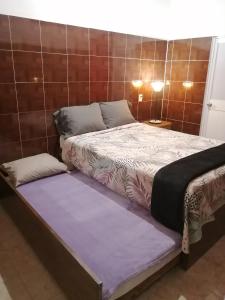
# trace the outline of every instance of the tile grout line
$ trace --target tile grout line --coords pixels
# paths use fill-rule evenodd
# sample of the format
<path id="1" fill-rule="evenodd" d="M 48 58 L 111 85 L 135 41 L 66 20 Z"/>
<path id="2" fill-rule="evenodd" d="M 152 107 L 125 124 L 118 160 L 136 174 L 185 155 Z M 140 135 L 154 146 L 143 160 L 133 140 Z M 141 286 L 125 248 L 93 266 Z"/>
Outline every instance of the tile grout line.
<path id="1" fill-rule="evenodd" d="M 108 71 L 107 78 L 108 76 L 107 80 L 108 78 L 107 83 L 107 101 L 109 101 L 109 83 L 110 69 L 109 53 L 109 31 L 107 31 L 107 49 L 108 57 L 107 61 L 108 65 Z"/>
<path id="2" fill-rule="evenodd" d="M 182 124 L 181 131 L 183 132 L 184 123 L 184 119 L 186 106 L 185 102 L 186 104 L 187 89 L 185 89 L 184 102 L 183 112 L 182 117 Z M 189 76 L 190 62 L 191 53 L 192 49 L 192 39 L 190 39 L 190 43 L 189 56 L 188 65 L 187 72 L 187 76 L 186 80 L 188 80 Z"/>
<path id="3" fill-rule="evenodd" d="M 174 41 L 172 41 L 172 45 L 171 56 L 170 64 L 169 79 L 170 83 L 168 93 L 168 101 L 167 106 L 166 117 L 166 121 L 168 118 L 168 113 L 169 101 L 170 101 L 169 99 L 170 95 L 171 83 L 172 67 L 173 52 L 174 50 Z"/>
<path id="4" fill-rule="evenodd" d="M 201 125 L 199 123 L 189 122 L 184 122 L 184 123 L 198 126 Z M 168 118 L 168 120 L 175 121 L 181 123 L 182 123 L 182 121 L 174 118 Z"/>
<path id="5" fill-rule="evenodd" d="M 18 84 L 41 84 L 41 82 L 27 81 L 15 81 L 17 85 Z M 45 81 L 45 83 L 52 84 L 65 84 L 68 82 L 64 81 Z M 85 83 L 89 82 L 88 80 L 84 81 L 85 80 L 80 80 L 75 81 L 69 81 L 69 83 Z M 109 82 L 118 82 L 122 83 L 125 82 L 129 82 L 131 81 L 117 80 L 111 80 Z M 7 85 L 14 84 L 14 82 L 1 82 L 0 85 Z M 206 82 L 204 81 L 194 81 L 195 84 L 206 84 Z M 171 82 L 176 83 L 181 83 L 184 81 L 177 81 L 171 80 Z M 106 82 L 108 81 L 91 81 L 94 82 Z M 149 82 L 150 82 L 150 80 L 146 80 Z"/>
<path id="6" fill-rule="evenodd" d="M 79 56 L 84 57 L 89 56 L 88 54 L 70 53 L 55 52 L 39 51 L 30 50 L 14 49 L 13 50 L 9 49 L 4 49 L 0 48 L 0 51 L 7 52 L 16 52 L 33 53 L 40 54 L 40 53 L 52 55 L 58 55 L 67 56 L 65 55 L 72 56 Z M 209 60 L 199 59 L 174 59 L 173 62 L 190 62 L 188 61 L 195 62 L 209 62 Z M 119 58 L 123 59 L 124 57 L 120 56 L 102 55 L 90 54 L 90 56 L 94 57 L 115 58 Z M 153 61 L 154 63 L 154 59 L 146 58 L 140 58 L 140 60 L 145 61 Z M 135 57 L 126 57 L 129 60 L 136 60 L 139 58 Z M 155 59 L 155 61 L 164 62 L 164 60 L 162 59 Z M 172 61 L 170 58 L 168 61 Z"/>
<path id="7" fill-rule="evenodd" d="M 11 50 L 7 49 L 0 49 L 0 51 L 7 52 L 16 52 L 31 53 L 42 54 L 40 53 L 51 55 L 56 55 L 67 56 L 65 55 L 71 56 L 86 57 L 90 56 L 93 57 L 112 58 L 119 58 L 124 59 L 124 57 L 122 56 L 101 55 L 92 54 L 88 55 L 90 54 L 69 53 L 55 52 L 39 51 L 16 49 Z M 129 57 L 125 57 L 129 60 L 136 60 L 138 59 L 144 61 L 154 61 L 154 59 L 146 58 Z M 165 60 L 160 59 L 156 59 L 156 61 L 162 62 Z M 202 61 L 204 62 L 209 60 L 191 60 L 194 61 Z M 182 62 L 183 61 L 188 61 L 186 60 L 173 60 Z"/>
<path id="8" fill-rule="evenodd" d="M 139 64 L 140 62 L 139 71 L 139 78 L 137 79 L 142 80 L 141 77 L 142 66 L 141 65 L 142 51 L 143 51 L 142 48 L 143 39 L 141 36 L 141 46 L 140 53 Z M 139 103 L 139 100 L 137 104 L 138 108 L 138 113 L 139 111 L 140 101 Z M 139 87 L 138 90 L 138 96 L 139 98 L 140 89 Z M 150 106 L 149 108 L 149 116 L 150 114 Z"/>
<path id="9" fill-rule="evenodd" d="M 162 119 L 163 110 L 164 104 L 164 99 L 165 91 L 166 83 L 166 79 L 167 63 L 168 49 L 168 45 L 169 43 L 167 40 L 166 53 L 165 59 L 164 70 L 164 85 L 163 89 L 162 102 L 161 110 L 161 114 L 160 118 Z"/>
<path id="10" fill-rule="evenodd" d="M 22 141 L 25 142 L 37 140 L 41 140 L 46 139 L 46 136 L 42 136 L 40 137 L 27 138 Z M 59 136 L 55 135 L 49 135 L 48 137 L 50 138 L 57 137 Z"/>
<path id="11" fill-rule="evenodd" d="M 180 103 L 185 103 L 183 102 L 194 105 L 198 105 L 202 106 L 204 104 L 200 103 L 196 103 L 188 101 L 184 102 L 186 101 L 183 101 L 177 100 L 171 99 L 169 101 Z M 165 99 L 167 102 L 168 100 L 169 99 Z"/>
<path id="12" fill-rule="evenodd" d="M 45 88 L 44 83 L 45 85 L 44 71 L 43 55 L 42 48 L 43 50 L 42 39 L 42 33 L 41 26 L 41 22 L 39 19 L 38 23 L 39 22 L 40 40 L 41 48 L 41 59 L 42 75 L 42 79 L 43 95 L 44 104 L 45 120 L 45 124 L 46 140 L 47 152 L 49 152 L 48 138 L 47 121 L 46 104 L 46 102 Z"/>
<path id="13" fill-rule="evenodd" d="M 141 43 L 140 56 L 139 63 L 140 61 L 139 72 L 139 80 L 141 80 L 141 74 L 142 68 L 141 70 L 141 65 L 142 51 L 143 51 L 142 48 L 143 39 L 141 36 Z"/>
<path id="14" fill-rule="evenodd" d="M 156 40 L 155 40 L 154 44 L 155 42 L 154 49 L 154 55 L 153 70 L 153 79 L 151 79 L 151 81 L 156 79 L 154 78 L 155 74 L 155 63 L 156 49 Z M 150 120 L 152 117 L 152 110 L 153 96 L 154 91 L 152 91 L 151 94 L 151 98 L 150 102 L 151 100 L 150 109 Z"/>
<path id="15" fill-rule="evenodd" d="M 75 56 L 88 57 L 89 55 L 89 54 L 69 53 L 56 52 L 38 51 L 31 50 L 13 49 L 4 49 L 0 48 L 0 51 L 7 52 L 18 52 L 31 53 L 35 53 L 40 54 L 40 53 L 52 55 L 60 55 L 64 56 L 68 55 L 69 56 Z M 195 62 L 209 62 L 209 59 L 203 60 L 205 59 L 173 59 L 175 60 L 168 59 L 168 63 L 169 61 L 178 62 L 190 62 L 188 61 Z M 91 55 L 90 56 L 94 57 L 115 58 L 119 58 L 124 59 L 124 57 L 123 56 L 99 55 L 94 54 L 90 54 Z M 154 59 L 146 58 L 139 58 L 141 60 L 144 61 L 153 61 L 154 63 Z M 125 57 L 129 60 L 135 60 L 139 59 L 137 57 Z M 155 61 L 164 62 L 164 60 L 162 59 L 155 59 Z M 140 36 L 141 38 L 143 37 L 141 36 Z"/>
<path id="16" fill-rule="evenodd" d="M 38 110 L 33 110 L 23 111 L 19 112 L 20 116 L 22 114 L 26 114 L 36 112 L 42 112 L 45 110 L 40 110 L 40 109 Z M 15 115 L 18 113 L 16 112 L 12 113 L 0 113 L 0 116 L 6 116 Z M 201 103 L 185 102 L 188 104 L 194 105 L 203 106 Z M 170 101 L 178 103 L 183 103 L 183 101 L 171 100 Z M 46 108 L 46 112 L 53 112 L 51 111 L 55 109 L 51 109 L 49 109 L 51 108 L 47 109 Z M 151 102 L 148 100 L 143 100 L 143 102 Z M 166 98 L 165 100 L 167 100 Z M 58 108 L 54 108 L 56 109 Z"/>
<path id="17" fill-rule="evenodd" d="M 125 88 L 126 84 L 125 86 L 126 80 L 125 81 L 126 77 L 126 60 L 127 46 L 127 33 L 125 36 L 125 57 L 123 58 L 125 58 L 124 73 L 124 82 L 123 80 L 124 85 L 123 98 L 125 99 L 126 94 L 125 91 L 126 89 Z"/>
<path id="18" fill-rule="evenodd" d="M 11 52 L 12 52 L 11 55 L 13 71 L 14 83 L 14 87 L 16 99 L 17 113 L 18 126 L 19 134 L 20 146 L 21 156 L 24 157 L 22 142 L 21 124 L 20 121 L 19 104 L 18 97 L 18 93 L 16 85 L 16 79 L 15 66 L 13 53 L 13 49 L 12 34 L 11 25 L 10 16 L 8 16 L 9 34 L 10 38 Z"/>
<path id="19" fill-rule="evenodd" d="M 68 96 L 67 94 L 68 97 L 67 102 L 68 106 L 70 105 L 70 101 L 69 90 L 69 63 L 68 48 L 68 25 L 64 25 L 66 26 L 66 47 L 67 63 L 67 92 Z"/>
<path id="20" fill-rule="evenodd" d="M 88 28 L 88 50 L 89 56 L 88 54 L 89 60 L 89 66 L 88 70 L 89 74 L 89 82 L 88 80 L 89 86 L 89 105 L 91 102 L 91 98 L 90 100 L 91 96 L 90 98 L 91 92 L 91 67 L 90 56 L 91 58 L 90 53 L 90 28 Z"/>

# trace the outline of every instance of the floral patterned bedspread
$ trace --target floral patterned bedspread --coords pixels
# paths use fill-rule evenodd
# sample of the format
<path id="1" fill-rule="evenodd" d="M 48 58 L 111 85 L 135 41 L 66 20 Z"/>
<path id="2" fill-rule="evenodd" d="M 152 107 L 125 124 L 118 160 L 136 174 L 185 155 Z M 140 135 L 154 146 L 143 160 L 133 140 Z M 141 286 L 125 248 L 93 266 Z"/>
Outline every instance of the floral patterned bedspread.
<path id="1" fill-rule="evenodd" d="M 62 156 L 64 161 L 69 165 L 73 165 L 84 173 L 94 178 L 111 189 L 149 209 L 151 202 L 151 193 L 154 176 L 159 169 L 168 164 L 174 161 L 197 152 L 222 144 L 223 142 L 215 140 L 154 127 L 140 123 L 133 123 L 102 131 L 93 132 L 72 137 L 65 140 L 62 149 Z M 190 244 L 199 241 L 202 233 L 201 229 L 204 224 L 213 220 L 213 213 L 225 203 L 225 165 L 224 165 L 205 174 L 190 182 L 185 194 L 184 204 L 185 214 L 183 238 L 182 241 L 182 249 L 184 253 L 188 253 Z"/>

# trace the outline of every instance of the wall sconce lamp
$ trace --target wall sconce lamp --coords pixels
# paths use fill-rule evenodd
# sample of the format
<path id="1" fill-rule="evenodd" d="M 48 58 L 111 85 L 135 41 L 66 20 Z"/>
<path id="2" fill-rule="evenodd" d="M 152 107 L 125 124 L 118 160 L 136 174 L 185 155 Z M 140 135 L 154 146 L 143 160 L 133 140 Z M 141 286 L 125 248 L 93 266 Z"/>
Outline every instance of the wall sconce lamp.
<path id="1" fill-rule="evenodd" d="M 154 80 L 156 81 L 153 81 L 150 83 L 152 88 L 153 88 L 154 92 L 159 92 L 163 89 L 164 85 L 164 81 L 158 80 Z"/>
<path id="2" fill-rule="evenodd" d="M 143 81 L 141 80 L 132 80 L 132 85 L 136 88 L 141 88 L 143 84 Z"/>
<path id="3" fill-rule="evenodd" d="M 192 87 L 193 85 L 193 81 L 184 81 L 182 84 L 184 87 L 188 89 Z"/>
<path id="4" fill-rule="evenodd" d="M 141 88 L 143 85 L 143 81 L 141 80 L 132 80 L 132 85 L 137 89 Z M 143 100 L 143 94 L 138 94 L 138 102 L 142 102 Z"/>

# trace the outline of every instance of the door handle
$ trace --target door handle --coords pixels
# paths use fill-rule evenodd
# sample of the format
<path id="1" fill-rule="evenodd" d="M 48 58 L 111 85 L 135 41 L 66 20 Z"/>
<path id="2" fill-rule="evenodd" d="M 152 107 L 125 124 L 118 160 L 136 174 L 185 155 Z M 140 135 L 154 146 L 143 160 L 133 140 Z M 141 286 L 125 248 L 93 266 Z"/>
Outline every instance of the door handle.
<path id="1" fill-rule="evenodd" d="M 212 107 L 212 103 L 210 102 L 206 104 L 208 105 L 207 106 L 210 108 Z"/>

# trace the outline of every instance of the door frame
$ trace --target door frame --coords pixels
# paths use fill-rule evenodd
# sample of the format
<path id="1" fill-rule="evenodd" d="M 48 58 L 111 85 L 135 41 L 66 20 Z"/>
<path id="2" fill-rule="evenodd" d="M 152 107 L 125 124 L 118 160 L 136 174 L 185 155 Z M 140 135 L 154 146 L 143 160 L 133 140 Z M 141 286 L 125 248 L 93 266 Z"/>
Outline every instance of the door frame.
<path id="1" fill-rule="evenodd" d="M 209 102 L 211 94 L 213 81 L 214 77 L 214 69 L 215 71 L 217 53 L 218 45 L 217 40 L 220 38 L 218 37 L 213 37 L 212 40 L 210 53 L 208 70 L 207 75 L 206 84 L 203 102 L 202 114 L 200 126 L 200 136 L 205 136 L 206 134 L 207 125 L 208 121 L 209 110 L 207 105 Z"/>
<path id="2" fill-rule="evenodd" d="M 216 65 L 217 56 L 218 52 L 218 40 L 225 40 L 225 36 L 218 36 L 212 38 L 211 48 L 210 53 L 208 71 L 207 75 L 205 91 L 204 95 L 203 104 L 202 114 L 200 128 L 200 134 L 198 135 L 205 136 L 206 136 L 207 125 L 208 123 L 209 110 L 207 104 L 209 103 L 211 95 L 214 78 L 214 73 Z"/>

